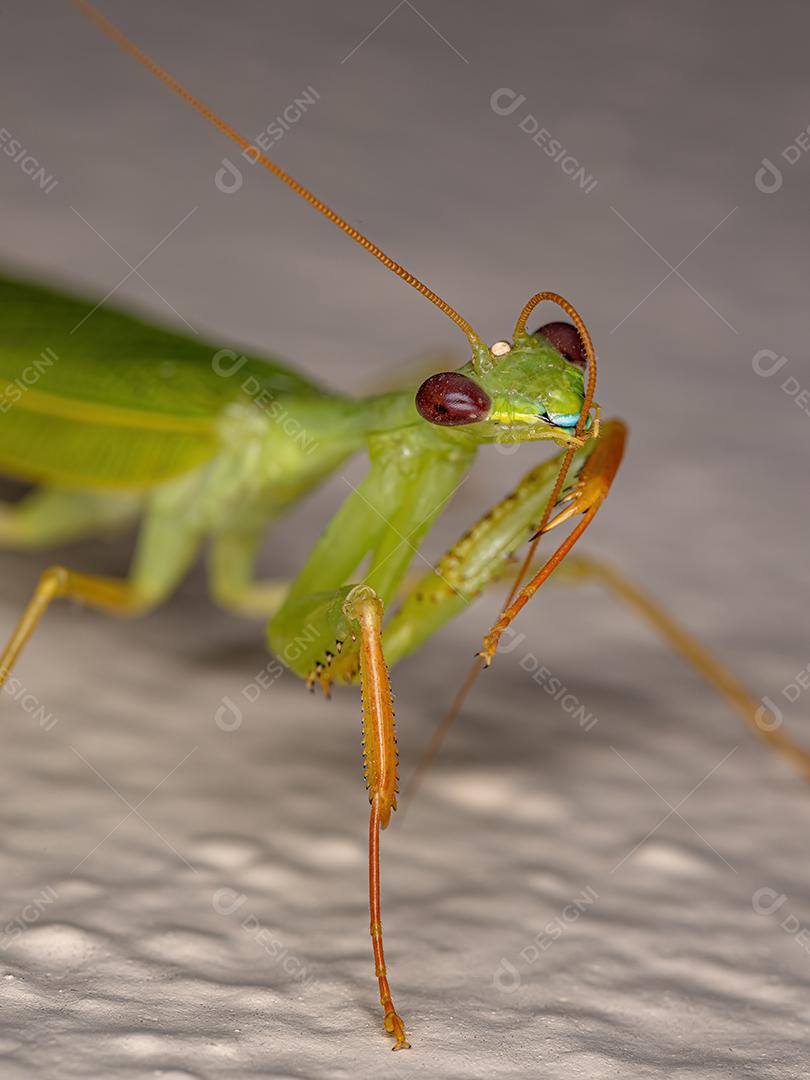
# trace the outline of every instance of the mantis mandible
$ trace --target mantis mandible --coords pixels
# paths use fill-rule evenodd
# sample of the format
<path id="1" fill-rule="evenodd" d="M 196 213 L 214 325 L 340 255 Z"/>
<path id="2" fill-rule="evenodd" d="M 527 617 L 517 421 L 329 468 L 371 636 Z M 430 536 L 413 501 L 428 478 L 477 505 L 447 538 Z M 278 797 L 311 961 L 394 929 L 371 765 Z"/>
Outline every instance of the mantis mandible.
<path id="1" fill-rule="evenodd" d="M 488 587 L 508 577 L 520 548 L 529 543 L 500 617 L 484 637 L 472 674 L 491 663 L 504 630 L 552 572 L 559 583 L 598 580 L 638 612 L 722 694 L 758 735 L 810 776 L 810 755 L 762 720 L 760 704 L 707 650 L 618 572 L 593 559 L 568 555 L 606 498 L 623 456 L 627 430 L 620 420 L 601 422 L 595 400 L 597 357 L 587 327 L 571 303 L 553 292 L 538 292 L 523 306 L 510 339 L 488 346 L 458 312 L 211 111 L 84 0 L 73 2 L 92 23 L 283 183 L 446 315 L 466 336 L 471 358 L 460 370 L 436 373 L 418 387 L 357 400 L 335 395 L 274 359 L 248 357 L 156 328 L 104 306 L 76 337 L 69 332 L 87 310 L 81 301 L 12 280 L 0 280 L 4 323 L 0 359 L 0 472 L 36 485 L 19 503 L 0 507 L 0 545 L 35 548 L 91 533 L 104 526 L 139 522 L 138 545 L 128 577 L 119 581 L 54 566 L 46 570 L 0 657 L 1 686 L 52 600 L 68 597 L 118 615 L 142 614 L 156 608 L 180 582 L 205 539 L 212 539 L 208 576 L 214 601 L 239 613 L 268 616 L 268 645 L 295 674 L 328 694 L 332 683 L 359 683 L 362 693 L 365 773 L 369 797 L 369 897 L 372 949 L 384 1024 L 397 1049 L 408 1047 L 404 1022 L 394 1005 L 385 964 L 380 907 L 380 835 L 397 806 L 398 774 L 389 667 L 416 649 Z M 484 444 L 550 442 L 560 449 L 556 457 L 530 469 L 514 490 L 484 515 L 417 581 L 406 580 L 414 555 Z M 269 525 L 353 454 L 366 452 L 370 470 L 337 511 L 291 583 L 255 580 L 255 560 Z M 59 358 L 43 380 L 29 387 L 20 374 L 47 343 Z M 558 304 L 571 320 L 526 330 L 532 310 L 545 299 Z M 576 521 L 556 550 L 534 569 L 537 544 L 548 532 Z"/>

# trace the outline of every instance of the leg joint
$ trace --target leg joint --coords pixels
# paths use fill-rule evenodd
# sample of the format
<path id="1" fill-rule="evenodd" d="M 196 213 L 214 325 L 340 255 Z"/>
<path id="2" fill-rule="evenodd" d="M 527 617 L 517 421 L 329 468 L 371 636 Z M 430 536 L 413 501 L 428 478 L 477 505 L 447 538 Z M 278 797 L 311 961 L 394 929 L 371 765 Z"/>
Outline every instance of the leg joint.
<path id="1" fill-rule="evenodd" d="M 68 588 L 70 577 L 70 571 L 65 567 L 61 565 L 53 565 L 45 570 L 42 574 L 40 580 L 40 588 L 43 594 L 49 599 L 53 597 L 64 596 Z"/>

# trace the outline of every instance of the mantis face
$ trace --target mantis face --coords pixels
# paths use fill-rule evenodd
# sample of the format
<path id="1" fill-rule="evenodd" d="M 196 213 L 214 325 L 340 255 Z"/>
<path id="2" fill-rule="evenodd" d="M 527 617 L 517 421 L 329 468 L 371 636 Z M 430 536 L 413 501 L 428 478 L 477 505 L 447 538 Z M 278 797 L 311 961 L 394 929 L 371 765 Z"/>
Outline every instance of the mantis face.
<path id="1" fill-rule="evenodd" d="M 471 364 L 457 371 L 439 373 L 426 380 L 417 393 L 415 406 L 424 419 L 436 425 L 469 427 L 471 435 L 483 442 L 517 442 L 550 439 L 564 446 L 581 443 L 574 433 L 583 406 L 585 355 L 576 329 L 566 322 L 548 323 L 533 334 L 517 334 L 512 342 L 499 341 L 490 349 L 492 362 L 486 371 L 475 370 Z"/>

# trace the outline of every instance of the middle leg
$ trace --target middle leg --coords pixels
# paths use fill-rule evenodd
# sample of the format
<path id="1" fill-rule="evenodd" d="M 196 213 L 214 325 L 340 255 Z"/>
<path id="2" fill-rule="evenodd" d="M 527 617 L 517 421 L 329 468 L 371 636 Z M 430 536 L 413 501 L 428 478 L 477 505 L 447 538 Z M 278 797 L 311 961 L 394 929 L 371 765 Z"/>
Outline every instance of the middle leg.
<path id="1" fill-rule="evenodd" d="M 210 593 L 216 603 L 227 610 L 249 617 L 268 617 L 274 614 L 282 604 L 289 588 L 289 582 L 275 579 L 257 580 L 255 576 L 255 566 L 259 548 L 266 533 L 266 524 L 262 528 L 234 530 L 219 533 L 213 538 L 208 557 L 208 576 Z"/>

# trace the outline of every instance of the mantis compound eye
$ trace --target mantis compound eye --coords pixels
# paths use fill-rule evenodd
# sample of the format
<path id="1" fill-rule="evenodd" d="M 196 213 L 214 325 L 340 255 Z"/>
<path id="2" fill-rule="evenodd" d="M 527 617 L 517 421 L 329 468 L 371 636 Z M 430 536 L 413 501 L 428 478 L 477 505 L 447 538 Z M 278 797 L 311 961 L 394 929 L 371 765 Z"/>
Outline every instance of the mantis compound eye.
<path id="1" fill-rule="evenodd" d="M 456 426 L 474 423 L 486 419 L 491 407 L 491 400 L 484 390 L 471 379 L 458 372 L 452 371 L 435 374 L 428 378 L 417 391 L 415 402 L 417 410 L 424 419 L 431 423 L 444 426 Z"/>
<path id="2" fill-rule="evenodd" d="M 573 325 L 562 321 L 556 321 L 545 324 L 533 332 L 536 335 L 544 336 L 566 359 L 584 370 L 587 366 L 587 360 L 583 346 L 577 330 Z"/>

